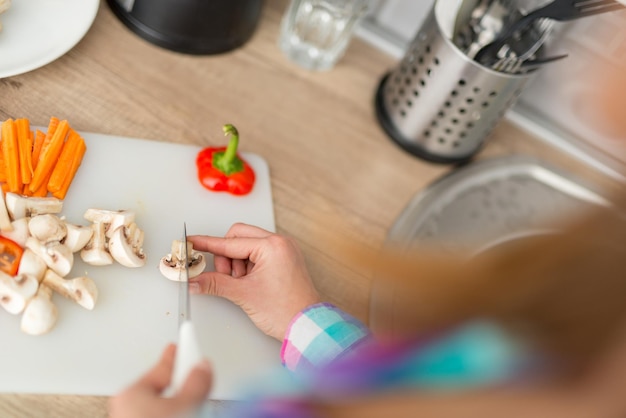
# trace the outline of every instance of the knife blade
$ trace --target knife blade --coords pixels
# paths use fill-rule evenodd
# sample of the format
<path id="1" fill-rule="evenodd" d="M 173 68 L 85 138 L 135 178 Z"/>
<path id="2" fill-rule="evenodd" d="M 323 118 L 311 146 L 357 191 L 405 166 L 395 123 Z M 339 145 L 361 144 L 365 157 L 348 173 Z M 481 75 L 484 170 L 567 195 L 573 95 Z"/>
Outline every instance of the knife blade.
<path id="1" fill-rule="evenodd" d="M 183 254 L 182 261 L 185 267 L 180 271 L 179 284 L 179 333 L 173 373 L 172 378 L 171 390 L 175 393 L 181 389 L 190 371 L 202 360 L 203 356 L 198 341 L 194 325 L 191 320 L 189 297 L 189 256 L 187 250 L 187 243 L 186 224 L 184 224 L 182 243 L 183 249 Z"/>

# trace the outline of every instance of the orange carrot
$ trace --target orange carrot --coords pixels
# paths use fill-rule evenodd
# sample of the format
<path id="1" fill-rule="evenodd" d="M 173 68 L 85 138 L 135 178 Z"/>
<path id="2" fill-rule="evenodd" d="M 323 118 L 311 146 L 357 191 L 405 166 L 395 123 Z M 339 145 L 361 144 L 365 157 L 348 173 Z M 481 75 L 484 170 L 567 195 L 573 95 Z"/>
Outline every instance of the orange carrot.
<path id="1" fill-rule="evenodd" d="M 69 171 L 74 155 L 75 154 L 79 143 L 83 139 L 71 128 L 68 137 L 68 138 L 64 144 L 60 155 L 55 165 L 47 186 L 48 191 L 55 192 L 60 190 Z"/>
<path id="2" fill-rule="evenodd" d="M 47 184 L 50 177 L 51 173 L 46 177 L 46 179 L 38 189 L 34 191 L 30 191 L 30 188 L 29 191 L 29 195 L 35 197 L 46 197 L 48 194 Z"/>
<path id="3" fill-rule="evenodd" d="M 11 119 L 7 119 L 2 125 L 2 151 L 4 159 L 7 176 L 7 180 L 8 190 L 15 193 L 20 193 L 22 190 L 22 184 L 19 167 L 19 160 L 16 123 Z"/>
<path id="4" fill-rule="evenodd" d="M 4 183 L 7 181 L 6 170 L 3 154 L 4 153 L 0 152 L 0 183 Z M 0 142 L 0 150 L 1 148 L 1 140 Z"/>
<path id="5" fill-rule="evenodd" d="M 32 167 L 32 140 L 29 121 L 30 120 L 22 118 L 15 121 L 17 130 L 18 148 L 20 175 L 23 184 L 28 184 L 31 180 L 33 172 Z"/>
<path id="6" fill-rule="evenodd" d="M 29 187 L 30 191 L 34 193 L 38 189 L 44 184 L 48 176 L 52 171 L 62 150 L 66 135 L 67 135 L 70 129 L 67 120 L 61 120 L 46 147 L 45 141 Z"/>
<path id="7" fill-rule="evenodd" d="M 33 150 L 31 158 L 33 170 L 34 170 L 38 161 L 42 145 L 46 137 L 45 133 L 37 129 L 35 133 L 33 144 Z"/>
<path id="8" fill-rule="evenodd" d="M 59 199 L 63 200 L 66 195 L 78 169 L 81 164 L 84 155 L 86 151 L 86 145 L 83 139 L 78 134 L 74 135 L 69 134 L 72 136 L 67 140 L 74 138 L 72 146 L 68 154 L 70 154 L 71 159 L 66 167 L 64 162 L 63 165 L 63 180 L 61 184 L 57 186 L 53 181 L 55 170 L 49 182 L 48 190 L 50 190 L 53 196 Z M 58 162 L 61 163 L 61 157 Z M 62 165 L 60 163 L 57 167 Z"/>
<path id="9" fill-rule="evenodd" d="M 35 143 L 33 147 L 33 153 L 32 157 L 33 165 L 33 169 L 35 169 L 38 163 L 42 149 L 49 143 L 57 128 L 59 123 L 59 119 L 55 117 L 51 117 L 48 125 L 47 132 L 44 137 L 39 144 Z"/>

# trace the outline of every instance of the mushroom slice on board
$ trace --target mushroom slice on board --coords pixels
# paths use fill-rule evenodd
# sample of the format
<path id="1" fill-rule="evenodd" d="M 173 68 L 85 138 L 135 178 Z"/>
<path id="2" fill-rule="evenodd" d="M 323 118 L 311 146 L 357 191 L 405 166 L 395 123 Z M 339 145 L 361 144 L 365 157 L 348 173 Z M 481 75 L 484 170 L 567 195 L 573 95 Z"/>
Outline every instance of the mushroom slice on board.
<path id="1" fill-rule="evenodd" d="M 11 221 L 6 205 L 4 193 L 0 191 L 0 231 L 12 231 L 13 227 Z"/>
<path id="2" fill-rule="evenodd" d="M 9 192 L 5 196 L 6 204 L 9 214 L 13 220 L 32 216 L 40 214 L 56 214 L 61 212 L 63 207 L 63 201 L 52 197 L 28 197 Z"/>
<path id="3" fill-rule="evenodd" d="M 70 223 L 65 222 L 65 225 L 67 230 L 67 234 L 63 240 L 62 243 L 68 247 L 73 253 L 77 252 L 83 249 L 87 244 L 93 235 L 94 232 L 92 226 L 87 226 L 77 225 Z"/>
<path id="4" fill-rule="evenodd" d="M 116 211 L 112 210 L 98 209 L 90 208 L 85 212 L 84 217 L 87 220 L 94 223 L 103 223 L 105 226 L 105 234 L 108 239 L 111 236 L 114 230 L 123 225 L 128 227 L 135 219 L 135 214 L 133 211 L 125 210 L 120 210 Z"/>
<path id="5" fill-rule="evenodd" d="M 36 294 L 28 303 L 22 315 L 21 322 L 21 330 L 27 334 L 32 335 L 41 335 L 46 333 L 52 329 L 56 323 L 58 315 L 58 311 L 56 306 L 52 301 L 52 291 L 50 287 L 41 283 Z"/>
<path id="6" fill-rule="evenodd" d="M 98 296 L 98 290 L 93 280 L 87 277 L 78 277 L 71 279 L 65 279 L 49 268 L 44 275 L 44 279 L 42 283 L 48 286 L 63 296 L 72 300 L 88 310 L 92 310 L 95 306 Z"/>
<path id="7" fill-rule="evenodd" d="M 97 222 L 91 225 L 93 232 L 92 237 L 81 251 L 80 254 L 83 261 L 88 264 L 98 266 L 105 265 L 109 265 L 113 263 L 113 259 L 106 248 L 105 223 Z"/>
<path id="8" fill-rule="evenodd" d="M 67 236 L 67 228 L 64 222 L 57 216 L 53 214 L 42 214 L 31 217 L 28 223 L 28 229 L 31 236 L 37 239 L 44 244 L 55 241 L 61 241 Z"/>
<path id="9" fill-rule="evenodd" d="M 159 268 L 160 272 L 167 278 L 174 281 L 180 281 L 181 273 L 185 266 L 183 260 L 182 261 L 184 245 L 181 240 L 173 240 L 171 248 L 171 253 L 160 259 Z M 186 242 L 187 247 L 189 276 L 190 279 L 200 274 L 206 266 L 205 256 L 200 252 L 193 250 L 192 242 Z"/>
<path id="10" fill-rule="evenodd" d="M 26 247 L 34 252 L 37 256 L 41 257 L 48 267 L 61 276 L 65 276 L 72 270 L 74 258 L 73 254 L 68 247 L 57 241 L 55 241 L 44 244 L 33 237 L 29 237 L 26 242 Z"/>
<path id="11" fill-rule="evenodd" d="M 116 228 L 109 239 L 108 246 L 109 252 L 115 260 L 126 267 L 133 268 L 145 266 L 146 258 L 142 248 L 144 237 L 143 231 L 133 222 L 128 226 L 122 225 Z"/>
<path id="12" fill-rule="evenodd" d="M 11 314 L 18 314 L 23 311 L 28 301 L 36 294 L 39 284 L 38 280 L 34 277 L 26 274 L 18 275 L 14 277 L 0 271 L 0 305 Z"/>
<path id="13" fill-rule="evenodd" d="M 26 248 L 23 253 L 20 262 L 18 269 L 18 274 L 27 274 L 35 277 L 40 282 L 42 281 L 45 273 L 48 267 L 43 259 L 30 249 Z"/>
<path id="14" fill-rule="evenodd" d="M 29 218 L 21 218 L 12 222 L 12 231 L 2 231 L 0 234 L 1 235 L 15 242 L 22 247 L 24 247 L 27 239 L 30 235 L 28 228 Z"/>

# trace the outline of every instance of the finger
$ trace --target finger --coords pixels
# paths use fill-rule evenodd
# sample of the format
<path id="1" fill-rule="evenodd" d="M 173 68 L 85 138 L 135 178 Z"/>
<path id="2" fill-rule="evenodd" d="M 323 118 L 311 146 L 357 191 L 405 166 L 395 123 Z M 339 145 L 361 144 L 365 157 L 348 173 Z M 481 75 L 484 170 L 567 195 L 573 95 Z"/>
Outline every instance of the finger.
<path id="1" fill-rule="evenodd" d="M 258 238 L 222 238 L 206 236 L 192 236 L 187 239 L 192 242 L 194 247 L 198 251 L 208 252 L 218 256 L 223 256 L 232 259 L 239 259 L 244 260 L 250 258 L 263 241 Z"/>
<path id="2" fill-rule="evenodd" d="M 230 238 L 240 237 L 247 238 L 264 238 L 272 235 L 272 232 L 266 230 L 259 227 L 243 223 L 234 223 L 225 235 L 225 237 Z"/>
<path id="3" fill-rule="evenodd" d="M 214 272 L 204 272 L 190 280 L 190 293 L 199 294 L 205 294 L 223 297 L 236 303 L 238 299 L 241 280 L 237 280 L 230 276 L 222 273 Z"/>
<path id="4" fill-rule="evenodd" d="M 239 278 L 245 276 L 247 272 L 247 267 L 246 269 L 247 261 L 245 260 L 241 260 L 235 259 L 237 260 L 232 260 L 232 270 L 231 275 L 235 278 Z"/>
<path id="5" fill-rule="evenodd" d="M 141 388 L 149 390 L 158 394 L 164 390 L 169 386 L 173 369 L 176 347 L 174 344 L 169 344 L 164 350 L 158 363 L 154 366 L 135 383 L 131 388 Z"/>
<path id="6" fill-rule="evenodd" d="M 214 255 L 214 265 L 215 269 L 217 272 L 230 275 L 232 272 L 232 268 L 231 259 L 226 257 L 216 255 L 215 257 Z"/>
<path id="7" fill-rule="evenodd" d="M 206 398 L 212 386 L 213 376 L 212 368 L 209 362 L 205 358 L 201 362 L 192 369 L 180 390 L 176 395 L 184 404 L 190 404 L 197 405 Z"/>

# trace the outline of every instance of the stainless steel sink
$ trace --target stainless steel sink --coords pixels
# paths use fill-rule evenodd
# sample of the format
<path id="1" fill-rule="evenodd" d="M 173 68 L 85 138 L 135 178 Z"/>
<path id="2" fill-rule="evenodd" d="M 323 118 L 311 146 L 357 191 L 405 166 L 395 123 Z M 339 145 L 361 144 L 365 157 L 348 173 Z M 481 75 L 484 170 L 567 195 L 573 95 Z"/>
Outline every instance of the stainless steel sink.
<path id="1" fill-rule="evenodd" d="M 570 217 L 596 205 L 609 206 L 610 202 L 598 187 L 535 157 L 520 155 L 508 155 L 479 161 L 453 171 L 416 195 L 408 204 L 389 231 L 387 240 L 394 248 L 407 249 L 416 244 L 425 245 L 446 252 L 462 251 L 475 254 L 522 237 L 558 232 L 560 225 Z M 393 330 L 393 312 L 388 311 L 394 294 L 382 277 L 375 279 L 372 288 L 370 308 L 370 325 L 375 332 L 380 329 Z"/>

